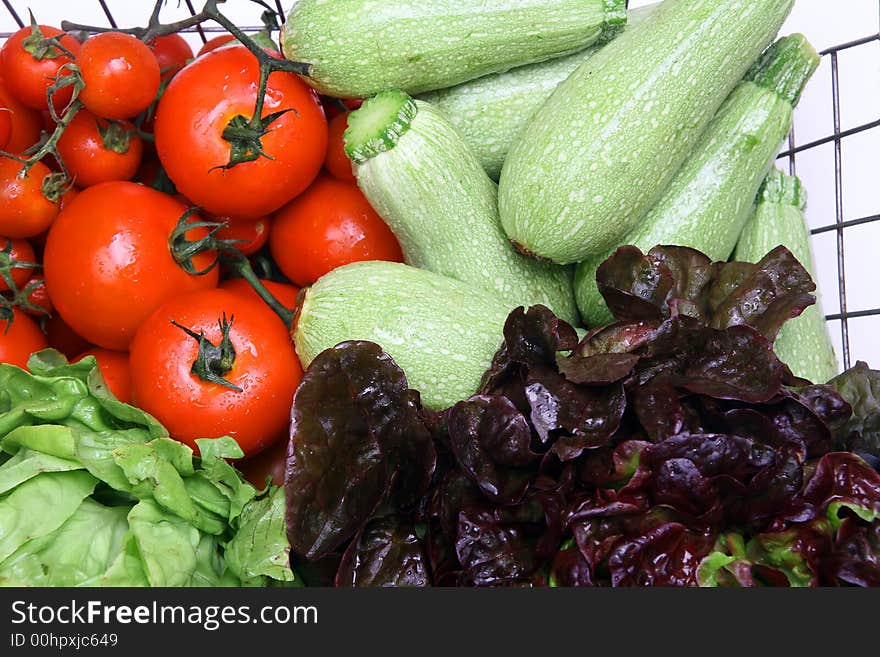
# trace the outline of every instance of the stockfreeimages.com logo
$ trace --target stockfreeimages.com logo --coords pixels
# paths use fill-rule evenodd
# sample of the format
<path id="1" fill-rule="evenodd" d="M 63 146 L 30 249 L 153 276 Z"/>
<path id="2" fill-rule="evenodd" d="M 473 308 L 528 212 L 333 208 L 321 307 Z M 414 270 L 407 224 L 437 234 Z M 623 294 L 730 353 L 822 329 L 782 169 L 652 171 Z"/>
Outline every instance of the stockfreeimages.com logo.
<path id="1" fill-rule="evenodd" d="M 155 601 L 146 605 L 109 605 L 95 599 L 82 603 L 73 600 L 69 603 L 57 605 L 45 604 L 38 605 L 20 600 L 12 602 L 12 625 L 91 625 L 97 623 L 127 625 L 132 624 L 155 625 L 171 624 L 200 626 L 208 631 L 214 631 L 225 625 L 257 623 L 262 624 L 318 624 L 318 608 L 312 605 L 304 606 L 267 605 L 255 610 L 249 606 L 217 605 L 164 605 Z"/>

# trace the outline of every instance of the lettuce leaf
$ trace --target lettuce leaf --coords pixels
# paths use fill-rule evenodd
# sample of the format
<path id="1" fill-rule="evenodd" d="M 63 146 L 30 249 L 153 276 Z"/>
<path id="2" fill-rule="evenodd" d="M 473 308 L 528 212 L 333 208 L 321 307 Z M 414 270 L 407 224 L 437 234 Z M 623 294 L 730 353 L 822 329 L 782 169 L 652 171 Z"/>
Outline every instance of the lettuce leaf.
<path id="1" fill-rule="evenodd" d="M 58 353 L 49 349 L 31 356 L 28 371 L 6 364 L 0 365 L 0 583 L 42 586 L 231 586 L 299 583 L 288 563 L 288 545 L 284 524 L 283 491 L 275 486 L 259 494 L 228 461 L 244 455 L 232 437 L 198 440 L 201 458 L 196 458 L 190 448 L 170 438 L 166 430 L 149 414 L 114 399 L 92 357 L 71 365 Z"/>

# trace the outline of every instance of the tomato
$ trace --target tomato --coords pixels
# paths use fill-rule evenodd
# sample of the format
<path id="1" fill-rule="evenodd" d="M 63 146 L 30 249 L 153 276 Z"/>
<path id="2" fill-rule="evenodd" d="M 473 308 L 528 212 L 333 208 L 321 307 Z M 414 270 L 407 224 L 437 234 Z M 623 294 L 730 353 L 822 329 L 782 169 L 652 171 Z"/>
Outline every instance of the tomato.
<path id="1" fill-rule="evenodd" d="M 132 118 L 147 108 L 156 97 L 160 83 L 160 69 L 156 58 L 147 46 L 133 36 L 118 32 L 107 32 L 90 37 L 83 45 L 76 59 L 85 85 L 79 96 L 84 105 L 97 116 L 110 119 L 121 119 Z"/>
<path id="2" fill-rule="evenodd" d="M 192 49 L 185 39 L 179 34 L 172 34 L 164 36 L 160 36 L 154 39 L 147 44 L 153 53 L 159 66 L 162 81 L 170 79 L 194 57 Z"/>
<path id="3" fill-rule="evenodd" d="M 34 352 L 49 348 L 46 338 L 35 321 L 17 308 L 13 310 L 11 325 L 9 319 L 0 319 L 0 362 L 15 365 L 25 369 L 29 356 Z"/>
<path id="4" fill-rule="evenodd" d="M 54 307 L 48 294 L 44 278 L 41 276 L 30 279 L 26 285 L 33 286 L 31 292 L 28 294 L 27 301 L 35 306 L 40 307 L 37 309 L 23 308 L 24 312 L 30 315 L 38 317 L 48 316 L 53 311 Z"/>
<path id="5" fill-rule="evenodd" d="M 187 208 L 174 198 L 147 187 L 132 182 L 107 182 L 83 190 L 59 215 L 49 233 L 44 254 L 44 273 L 49 293 L 58 312 L 75 331 L 94 344 L 110 349 L 126 350 L 138 327 L 156 308 L 169 299 L 185 292 L 216 287 L 218 279 L 217 268 L 202 276 L 188 274 L 174 261 L 167 240 Z M 194 258 L 194 266 L 200 270 L 210 266 L 215 254 L 203 253 Z M 206 234 L 201 228 L 191 238 Z"/>
<path id="6" fill-rule="evenodd" d="M 196 449 L 195 439 L 230 435 L 236 439 L 247 457 L 252 456 L 268 446 L 287 429 L 294 392 L 303 374 L 286 328 L 265 304 L 243 295 L 218 289 L 178 296 L 159 307 L 140 327 L 131 345 L 130 356 L 133 398 L 137 405 L 157 418 L 168 430 L 171 436 Z M 217 375 L 240 391 L 215 382 L 203 380 L 191 371 L 199 353 L 199 343 L 171 320 L 203 336 L 215 346 L 220 346 L 223 335 L 219 324 L 224 314 L 230 322 L 228 336 L 235 353 L 227 371 L 218 368 Z"/>
<path id="7" fill-rule="evenodd" d="M 325 167 L 334 177 L 346 182 L 356 183 L 356 178 L 352 170 L 352 163 L 345 152 L 343 136 L 348 124 L 348 113 L 337 116 L 331 120 L 328 126 L 328 144 L 325 159 Z"/>
<path id="8" fill-rule="evenodd" d="M 29 43 L 28 39 L 32 33 L 32 28 L 28 26 L 20 29 L 7 39 L 0 52 L 0 65 L 7 88 L 25 105 L 33 109 L 44 110 L 48 109 L 47 89 L 55 82 L 54 77 L 64 74 L 60 67 L 72 63 L 72 59 L 58 49 L 50 47 L 43 59 L 37 59 L 33 54 L 38 45 Z M 39 25 L 39 29 L 44 38 L 57 37 L 61 45 L 76 57 L 82 45 L 74 38 L 55 27 Z M 59 113 L 71 101 L 73 86 L 65 86 L 53 94 L 53 105 Z"/>
<path id="9" fill-rule="evenodd" d="M 42 127 L 42 120 L 39 112 L 25 106 L 6 88 L 5 83 L 0 76 L 0 106 L 9 110 L 12 123 L 11 135 L 5 149 L 9 152 L 20 153 L 32 146 L 39 140 Z"/>
<path id="10" fill-rule="evenodd" d="M 229 162 L 231 145 L 221 136 L 235 117 L 249 118 L 254 110 L 259 73 L 257 59 L 243 46 L 229 46 L 196 59 L 171 80 L 158 105 L 155 127 L 155 144 L 163 167 L 180 192 L 195 204 L 218 216 L 257 217 L 271 213 L 307 188 L 322 167 L 327 141 L 326 121 L 316 93 L 293 73 L 276 72 L 270 75 L 263 116 L 290 109 L 271 123 L 262 139 L 263 151 L 269 155 L 225 170 L 221 168 Z"/>
<path id="11" fill-rule="evenodd" d="M 9 267 L 8 271 L 16 288 L 21 290 L 32 276 L 34 271 L 33 267 L 18 267 L 14 264 L 23 263 L 35 263 L 35 251 L 28 241 L 23 239 L 12 239 L 0 237 L 0 272 Z M 7 291 L 11 289 L 4 277 L 0 275 L 0 291 Z M 10 249 L 7 254 L 6 249 Z"/>
<path id="12" fill-rule="evenodd" d="M 282 486 L 284 481 L 287 451 L 289 439 L 286 433 L 281 436 L 267 448 L 255 456 L 235 463 L 236 467 L 252 485 L 259 489 L 263 489 L 266 485 L 267 478 L 274 486 Z"/>
<path id="13" fill-rule="evenodd" d="M 65 130 L 58 143 L 58 152 L 78 186 L 86 187 L 112 180 L 130 180 L 137 172 L 141 162 L 143 150 L 143 143 L 134 126 L 129 121 L 117 121 L 111 122 L 97 117 L 85 109 L 79 111 Z"/>
<path id="14" fill-rule="evenodd" d="M 215 221 L 226 224 L 216 232 L 218 237 L 225 240 L 241 240 L 234 246 L 246 256 L 254 255 L 266 244 L 270 233 L 270 221 L 268 217 L 260 217 L 255 219 L 245 218 L 221 217 L 208 216 L 208 221 Z"/>
<path id="15" fill-rule="evenodd" d="M 44 331 L 50 347 L 56 349 L 71 360 L 76 356 L 92 346 L 88 341 L 74 331 L 63 319 L 59 314 L 55 313 L 44 321 Z"/>
<path id="16" fill-rule="evenodd" d="M 61 196 L 59 200 L 59 213 L 79 194 L 80 190 L 75 187 L 69 187 Z M 35 236 L 29 239 L 30 242 L 41 251 L 44 249 L 47 236 L 48 236 L 48 227 L 47 229 Z"/>
<path id="17" fill-rule="evenodd" d="M 261 281 L 272 295 L 286 308 L 293 309 L 296 307 L 298 296 L 300 289 L 293 285 L 262 279 Z M 242 278 L 235 278 L 226 280 L 220 283 L 219 288 L 230 291 L 237 294 L 242 294 L 250 298 L 262 300 L 250 284 Z"/>
<path id="18" fill-rule="evenodd" d="M 233 41 L 236 38 L 231 34 L 221 34 L 210 39 L 205 42 L 197 53 L 197 58 L 220 47 Z"/>
<path id="19" fill-rule="evenodd" d="M 49 227 L 58 213 L 60 203 L 50 201 L 42 192 L 45 177 L 51 174 L 49 168 L 41 162 L 35 163 L 26 176 L 21 177 L 22 166 L 19 162 L 5 157 L 0 157 L 0 235 L 15 238 L 26 238 L 38 235 Z"/>
<path id="20" fill-rule="evenodd" d="M 127 403 L 131 403 L 131 375 L 128 353 L 98 348 L 92 348 L 80 354 L 71 362 L 76 362 L 87 356 L 94 356 L 102 376 L 109 389 L 118 400 Z"/>
<path id="21" fill-rule="evenodd" d="M 5 150 L 11 140 L 13 127 L 12 118 L 12 111 L 9 109 L 4 107 L 0 107 L 0 150 Z"/>
<path id="22" fill-rule="evenodd" d="M 356 261 L 371 260 L 404 261 L 397 238 L 370 205 L 357 186 L 325 175 L 321 177 L 304 193 L 275 214 L 269 241 L 272 257 L 285 276 L 300 286 L 307 286 L 332 269 Z"/>
<path id="23" fill-rule="evenodd" d="M 360 107 L 364 99 L 342 99 L 329 96 L 321 96 L 321 101 L 325 111 L 328 120 L 332 120 L 341 114 L 346 114 Z"/>

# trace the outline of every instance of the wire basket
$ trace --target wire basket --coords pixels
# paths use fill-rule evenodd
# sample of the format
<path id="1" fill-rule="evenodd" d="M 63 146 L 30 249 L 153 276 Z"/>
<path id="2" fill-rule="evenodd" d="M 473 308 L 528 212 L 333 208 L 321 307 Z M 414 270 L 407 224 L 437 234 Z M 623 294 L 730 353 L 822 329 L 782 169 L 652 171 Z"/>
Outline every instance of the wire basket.
<path id="1" fill-rule="evenodd" d="M 856 6 L 876 11 L 873 24 L 864 26 L 866 36 L 822 50 L 823 62 L 795 114 L 795 128 L 779 157 L 779 165 L 802 177 L 810 194 L 807 217 L 812 229 L 819 290 L 841 367 L 848 368 L 856 358 L 880 364 L 880 341 L 874 337 L 880 326 L 880 293 L 873 284 L 871 267 L 877 257 L 874 246 L 880 246 L 880 190 L 868 190 L 870 212 L 851 217 L 846 189 L 850 178 L 878 182 L 876 163 L 849 168 L 846 164 L 849 149 L 880 151 L 880 102 L 867 103 L 860 120 L 851 125 L 845 118 L 847 103 L 859 96 L 860 88 L 848 96 L 842 84 L 848 62 L 856 54 L 863 64 L 868 61 L 870 79 L 861 81 L 875 90 L 875 98 L 880 98 L 880 33 L 869 33 L 880 28 L 880 0 L 846 0 L 846 14 Z M 0 42 L 27 22 L 29 8 L 42 23 L 58 25 L 62 19 L 121 28 L 145 24 L 153 5 L 152 0 L 75 0 L 68 2 L 53 0 L 0 0 L 7 11 L 0 10 Z M 247 0 L 230 0 L 222 6 L 224 13 L 247 31 L 259 31 L 261 6 Z M 196 14 L 201 0 L 181 0 L 167 3 L 163 10 L 163 20 L 170 21 Z M 195 47 L 224 28 L 208 23 L 192 30 L 187 37 Z M 796 133 L 817 131 L 819 123 L 811 117 L 830 113 L 828 124 L 819 136 L 800 143 L 796 138 Z M 268 0 L 284 16 L 293 0 Z M 810 130 L 802 130 L 802 117 L 811 116 Z M 867 135 L 877 146 L 864 146 Z M 801 4 L 820 0 L 796 0 Z M 816 109 L 820 104 L 830 111 Z"/>

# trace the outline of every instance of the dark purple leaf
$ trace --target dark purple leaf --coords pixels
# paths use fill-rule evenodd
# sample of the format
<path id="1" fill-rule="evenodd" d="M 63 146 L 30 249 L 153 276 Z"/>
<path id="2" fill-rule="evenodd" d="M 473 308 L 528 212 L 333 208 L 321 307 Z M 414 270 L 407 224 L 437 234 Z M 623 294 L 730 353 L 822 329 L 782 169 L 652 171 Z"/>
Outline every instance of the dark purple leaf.
<path id="1" fill-rule="evenodd" d="M 403 471 L 398 489 L 404 499 L 412 500 L 430 480 L 435 460 L 430 434 L 419 416 L 415 394 L 408 389 L 404 373 L 379 346 L 367 342 L 348 342 L 322 352 L 309 367 L 295 396 L 292 412 L 291 441 L 286 468 L 287 528 L 290 544 L 296 554 L 311 559 L 333 552 L 358 531 L 382 502 L 387 499 L 399 472 Z"/>
<path id="2" fill-rule="evenodd" d="M 375 587 L 384 586 L 407 587 L 420 587 L 431 586 L 424 550 L 411 524 L 396 516 L 387 516 L 370 521 L 350 544 L 344 556 L 336 577 L 336 586 L 355 587 Z"/>
<path id="3" fill-rule="evenodd" d="M 498 512 L 486 506 L 470 506 L 459 512 L 457 537 L 455 547 L 458 559 L 463 568 L 462 582 L 478 586 L 496 586 L 527 582 L 537 567 L 535 556 L 516 524 L 505 523 Z"/>
<path id="4" fill-rule="evenodd" d="M 594 585 L 592 569 L 590 563 L 585 559 L 576 545 L 570 545 L 560 550 L 554 559 L 551 568 L 551 580 L 554 586 L 563 587 L 582 587 Z"/>
<path id="5" fill-rule="evenodd" d="M 807 509 L 812 509 L 816 517 L 826 513 L 838 523 L 844 508 L 870 522 L 880 517 L 880 474 L 869 466 L 866 462 L 856 455 L 848 452 L 835 452 L 824 455 L 819 461 L 812 476 L 804 487 L 799 499 Z"/>
<path id="6" fill-rule="evenodd" d="M 607 559 L 612 586 L 697 586 L 697 573 L 701 560 L 711 549 L 713 541 L 710 537 L 689 531 L 683 525 L 676 523 L 666 523 L 635 536 L 626 538 L 617 543 Z"/>
<path id="7" fill-rule="evenodd" d="M 580 385 L 603 386 L 622 380 L 628 376 L 639 361 L 639 357 L 632 354 L 598 354 L 590 356 L 582 356 L 575 352 L 572 356 L 558 358 L 558 368 L 560 372 L 569 382 Z"/>
<path id="8" fill-rule="evenodd" d="M 724 328 L 736 325 L 749 325 L 773 342 L 781 326 L 788 320 L 801 314 L 805 308 L 815 303 L 815 297 L 811 294 L 816 288 L 809 274 L 788 249 L 779 245 L 757 263 L 755 271 L 741 282 L 728 296 L 713 309 L 713 327 Z"/>
<path id="9" fill-rule="evenodd" d="M 880 587 L 880 520 L 873 521 L 869 526 L 848 517 L 843 522 L 838 530 L 832 554 L 824 559 L 821 564 L 822 575 L 828 585 L 842 585 L 868 587 Z"/>
<path id="10" fill-rule="evenodd" d="M 681 402 L 681 394 L 665 377 L 656 377 L 643 386 L 636 388 L 633 394 L 633 407 L 640 424 L 649 438 L 654 442 L 659 442 L 670 436 L 679 434 L 686 428 L 688 418 L 684 407 Z"/>
<path id="11" fill-rule="evenodd" d="M 632 477 L 638 469 L 641 453 L 650 444 L 646 442 L 631 440 L 619 444 L 612 448 L 607 447 L 592 451 L 586 454 L 582 462 L 579 475 L 582 482 L 590 487 L 600 489 L 619 489 L 628 484 Z"/>
<path id="12" fill-rule="evenodd" d="M 646 256 L 635 246 L 622 246 L 598 267 L 596 277 L 598 288 L 611 312 L 617 319 L 634 322 L 649 321 L 658 321 L 668 316 L 667 299 L 675 286 L 675 278 L 667 265 L 660 260 Z"/>
<path id="13" fill-rule="evenodd" d="M 516 504 L 522 499 L 530 480 L 534 478 L 534 472 L 525 468 L 537 460 L 540 456 L 530 450 L 532 435 L 525 417 L 504 397 L 475 396 L 465 402 L 460 402 L 453 407 L 448 416 L 448 430 L 452 450 L 459 465 L 465 473 L 489 499 L 498 504 Z"/>

